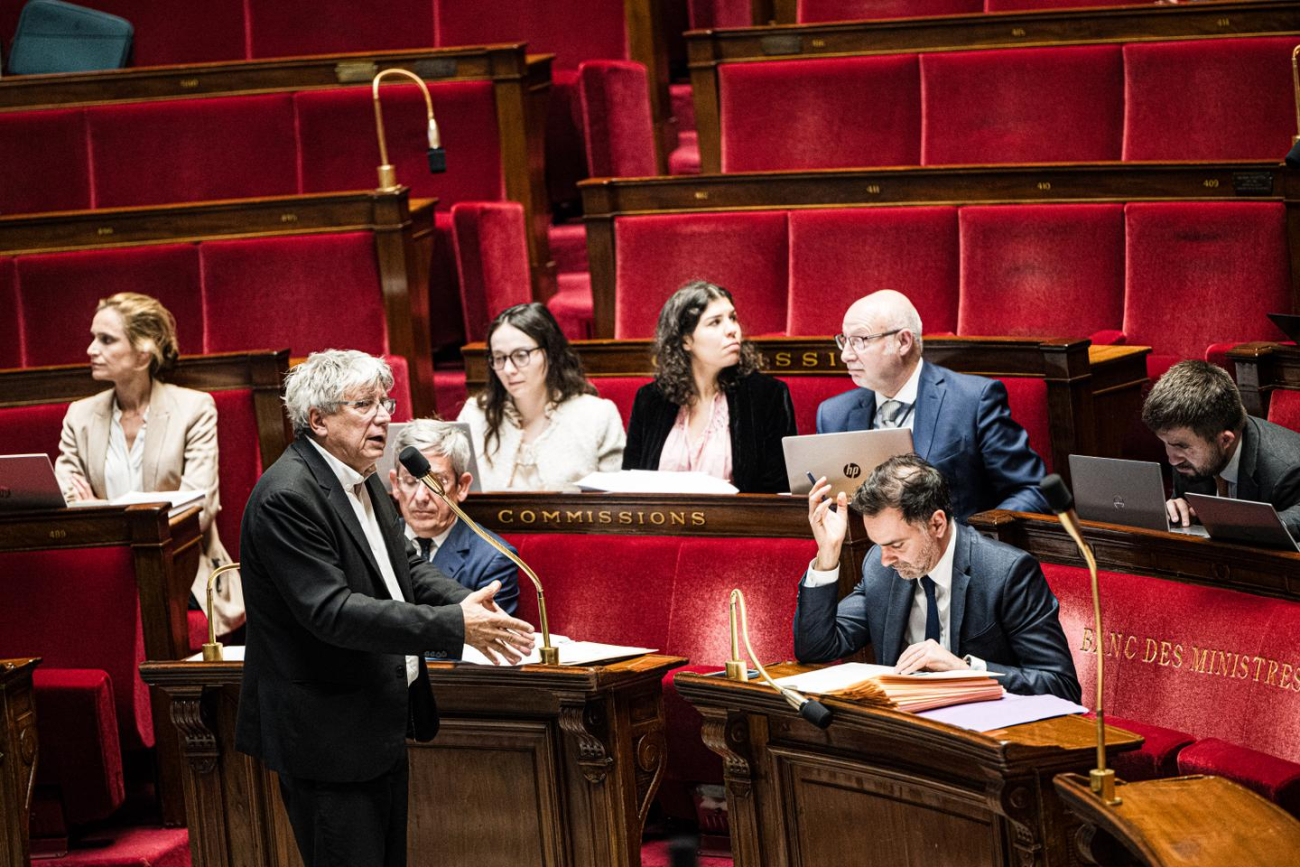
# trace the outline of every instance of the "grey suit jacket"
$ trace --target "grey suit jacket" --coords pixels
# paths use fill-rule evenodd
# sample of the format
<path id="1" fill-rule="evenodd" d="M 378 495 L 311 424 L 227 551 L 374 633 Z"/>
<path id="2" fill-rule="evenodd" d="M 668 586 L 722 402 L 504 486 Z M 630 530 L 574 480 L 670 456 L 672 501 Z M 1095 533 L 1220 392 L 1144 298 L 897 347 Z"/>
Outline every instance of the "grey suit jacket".
<path id="1" fill-rule="evenodd" d="M 1271 503 L 1293 537 L 1300 539 L 1300 433 L 1259 418 L 1248 416 L 1239 447 L 1242 451 L 1238 467 L 1237 499 Z M 1214 495 L 1217 489 L 1213 479 L 1188 479 L 1175 471 L 1173 483 L 1174 497 L 1182 497 L 1188 492 Z"/>
<path id="2" fill-rule="evenodd" d="M 1005 674 L 999 680 L 1008 692 L 1023 694 L 1054 694 L 1077 703 L 1081 694 L 1073 661 L 1058 617 L 1059 605 L 1036 560 L 1024 551 L 984 537 L 965 525 L 957 524 L 949 615 L 952 652 L 958 656 L 972 655 L 984 659 L 989 670 Z M 894 665 L 905 648 L 905 632 L 914 597 L 915 583 L 901 578 L 893 568 L 883 566 L 878 545 L 869 552 L 862 569 L 862 581 L 837 605 L 835 584 L 809 588 L 800 583 L 799 600 L 794 622 L 795 652 L 801 662 L 819 662 L 837 659 L 872 644 L 877 664 Z"/>

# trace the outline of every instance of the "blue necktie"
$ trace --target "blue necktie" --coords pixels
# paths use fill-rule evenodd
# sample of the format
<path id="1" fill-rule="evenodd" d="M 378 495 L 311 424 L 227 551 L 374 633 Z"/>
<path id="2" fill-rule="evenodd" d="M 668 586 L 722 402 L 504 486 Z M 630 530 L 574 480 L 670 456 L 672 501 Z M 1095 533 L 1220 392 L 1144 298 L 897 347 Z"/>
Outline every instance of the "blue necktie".
<path id="1" fill-rule="evenodd" d="M 936 586 L 932 578 L 927 575 L 922 577 L 920 581 L 926 597 L 926 613 L 925 640 L 933 639 L 936 643 L 941 643 L 941 628 L 936 596 Z"/>
<path id="2" fill-rule="evenodd" d="M 420 546 L 422 559 L 426 562 L 432 563 L 435 550 L 432 539 L 422 538 L 417 539 Z"/>

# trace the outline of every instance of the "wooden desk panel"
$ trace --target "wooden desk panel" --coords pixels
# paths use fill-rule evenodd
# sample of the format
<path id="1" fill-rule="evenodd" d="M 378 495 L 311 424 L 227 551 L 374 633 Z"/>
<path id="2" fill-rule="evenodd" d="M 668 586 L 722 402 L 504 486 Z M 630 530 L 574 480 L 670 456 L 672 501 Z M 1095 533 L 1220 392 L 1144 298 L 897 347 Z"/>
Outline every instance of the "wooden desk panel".
<path id="1" fill-rule="evenodd" d="M 0 867 L 29 867 L 29 817 L 36 766 L 39 752 L 32 687 L 32 673 L 41 660 L 37 658 L 0 660 Z"/>
<path id="2" fill-rule="evenodd" d="M 1238 388 L 1248 413 L 1263 418 L 1267 418 L 1272 394 L 1275 390 L 1300 390 L 1300 346 L 1266 342 L 1255 342 L 1239 345 L 1228 352 L 1228 357 L 1234 364 Z"/>

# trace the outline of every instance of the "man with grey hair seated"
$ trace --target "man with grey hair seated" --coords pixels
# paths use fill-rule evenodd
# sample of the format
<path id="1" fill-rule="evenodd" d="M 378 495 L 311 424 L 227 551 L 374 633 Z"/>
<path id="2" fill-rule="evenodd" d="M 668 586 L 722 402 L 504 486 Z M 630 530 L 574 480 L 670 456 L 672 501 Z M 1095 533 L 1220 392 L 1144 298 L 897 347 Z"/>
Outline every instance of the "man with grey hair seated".
<path id="1" fill-rule="evenodd" d="M 282 798 L 305 866 L 398 867 L 405 864 L 408 778 L 406 739 L 430 740 L 438 729 L 437 709 L 421 656 L 430 649 L 458 653 L 467 643 L 494 659 L 516 662 L 534 647 L 533 627 L 500 611 L 492 601 L 499 584 L 472 593 L 424 561 L 397 528 L 397 513 L 372 468 L 384 449 L 394 403 L 388 396 L 394 377 L 385 361 L 357 351 L 331 350 L 312 354 L 286 376 L 284 400 L 297 438 L 261 477 L 248 500 L 241 526 L 241 567 L 248 618 L 246 650 L 236 728 L 236 747 L 279 775 Z"/>
<path id="2" fill-rule="evenodd" d="M 508 614 L 515 615 L 519 596 L 517 567 L 511 560 L 481 538 L 455 514 L 447 504 L 400 465 L 389 471 L 389 480 L 402 517 L 399 522 L 406 536 L 418 546 L 422 557 L 445 574 L 471 590 L 479 590 L 498 580 L 500 587 L 494 597 L 495 605 Z M 429 461 L 431 474 L 439 478 L 448 497 L 458 504 L 464 502 L 474 478 L 468 470 L 472 447 L 468 435 L 456 424 L 430 419 L 418 419 L 403 426 L 395 439 L 395 453 L 400 454 L 406 447 L 415 446 Z M 508 543 L 492 534 L 500 542 L 512 551 Z"/>

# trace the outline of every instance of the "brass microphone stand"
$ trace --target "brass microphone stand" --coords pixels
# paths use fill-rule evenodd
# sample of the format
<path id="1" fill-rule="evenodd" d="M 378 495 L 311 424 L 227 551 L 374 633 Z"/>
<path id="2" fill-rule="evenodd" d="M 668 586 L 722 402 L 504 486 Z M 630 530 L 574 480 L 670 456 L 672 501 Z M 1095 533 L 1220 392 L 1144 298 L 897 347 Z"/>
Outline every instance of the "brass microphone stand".
<path id="1" fill-rule="evenodd" d="M 233 562 L 219 567 L 211 572 L 206 583 L 206 590 L 208 629 L 208 641 L 202 645 L 202 658 L 204 662 L 219 662 L 224 661 L 222 644 L 216 641 L 215 632 L 215 621 L 212 615 L 214 586 L 216 578 L 227 572 L 236 570 L 240 567 L 238 562 Z"/>
<path id="2" fill-rule="evenodd" d="M 389 161 L 379 93 L 379 86 L 382 79 L 391 75 L 400 75 L 411 79 L 421 88 L 426 104 L 428 128 L 427 132 L 430 154 L 441 153 L 440 133 L 434 117 L 431 95 L 425 82 L 417 75 L 405 69 L 399 68 L 389 68 L 378 73 L 372 80 L 372 96 L 381 161 L 381 165 L 377 168 L 380 191 L 391 192 L 399 189 L 394 166 Z M 443 156 L 443 170 L 445 170 L 445 156 Z"/>

